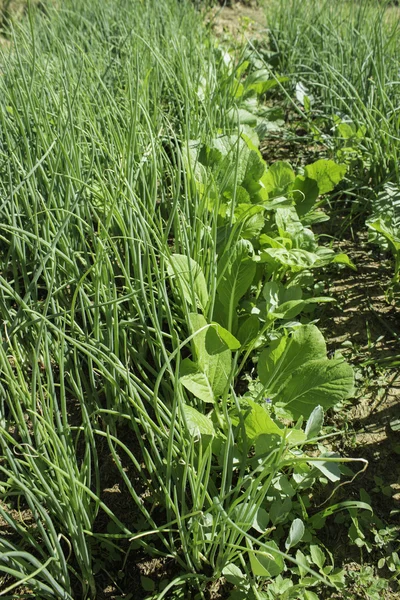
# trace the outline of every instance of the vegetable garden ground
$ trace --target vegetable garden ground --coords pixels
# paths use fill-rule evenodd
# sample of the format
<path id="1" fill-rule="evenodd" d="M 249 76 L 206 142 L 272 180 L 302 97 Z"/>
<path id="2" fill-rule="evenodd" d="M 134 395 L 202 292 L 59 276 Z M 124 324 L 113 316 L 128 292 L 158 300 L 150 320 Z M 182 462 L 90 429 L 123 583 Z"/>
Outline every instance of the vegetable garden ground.
<path id="1" fill-rule="evenodd" d="M 3 2 L 0 53 L 0 478 L 0 598 L 123 599 L 372 599 L 400 599 L 400 418 L 399 411 L 400 379 L 400 112 L 400 14 L 394 3 L 377 1 L 272 0 L 223 6 L 174 0 L 98 0 L 51 2 Z"/>

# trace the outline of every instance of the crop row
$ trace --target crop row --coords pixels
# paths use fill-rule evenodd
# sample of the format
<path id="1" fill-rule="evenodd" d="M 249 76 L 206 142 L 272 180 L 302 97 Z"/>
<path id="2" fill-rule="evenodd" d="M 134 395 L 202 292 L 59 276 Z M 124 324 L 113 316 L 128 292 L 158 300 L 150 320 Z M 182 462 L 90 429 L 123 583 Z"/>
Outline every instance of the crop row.
<path id="1" fill-rule="evenodd" d="M 286 161 L 267 165 L 259 150 L 259 137 L 271 119 L 261 101 L 279 81 L 255 54 L 230 55 L 209 36 L 191 5 L 170 0 L 105 2 L 89 0 L 33 11 L 9 33 L 10 43 L 1 54 L 0 107 L 0 310 L 2 323 L 0 357 L 0 526 L 6 534 L 0 538 L 0 589 L 5 598 L 34 593 L 39 598 L 96 598 L 105 576 L 131 592 L 131 571 L 142 551 L 164 566 L 174 564 L 164 581 L 141 578 L 149 598 L 177 597 L 187 583 L 202 598 L 210 584 L 223 578 L 230 584 L 230 598 L 317 598 L 318 586 L 344 587 L 346 579 L 318 535 L 328 517 L 338 511 L 372 510 L 365 502 L 330 501 L 331 486 L 351 474 L 346 459 L 330 453 L 325 444 L 324 411 L 353 394 L 353 370 L 339 354 L 328 358 L 324 339 L 316 324 L 318 305 L 334 300 L 320 293 L 317 273 L 329 265 L 354 268 L 348 257 L 320 244 L 312 226 L 328 218 L 320 209 L 321 196 L 331 192 L 346 174 L 346 165 L 322 159 L 296 173 Z M 123 498 L 123 512 L 111 500 L 110 487 Z M 326 485 L 328 490 L 323 508 L 314 496 Z"/>

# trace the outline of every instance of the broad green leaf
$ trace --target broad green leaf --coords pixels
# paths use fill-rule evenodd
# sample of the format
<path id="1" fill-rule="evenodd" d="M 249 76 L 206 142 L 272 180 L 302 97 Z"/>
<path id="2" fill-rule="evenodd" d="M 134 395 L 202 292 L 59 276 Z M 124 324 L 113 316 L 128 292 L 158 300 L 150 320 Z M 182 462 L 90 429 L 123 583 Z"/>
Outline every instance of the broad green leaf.
<path id="1" fill-rule="evenodd" d="M 147 592 L 154 592 L 155 588 L 155 583 L 151 578 L 143 576 L 141 576 L 140 579 L 142 588 Z"/>
<path id="2" fill-rule="evenodd" d="M 310 547 L 311 558 L 314 564 L 316 564 L 321 570 L 325 564 L 326 558 L 324 553 L 318 545 L 312 544 Z"/>
<path id="3" fill-rule="evenodd" d="M 236 109 L 232 108 L 227 111 L 227 116 L 231 122 L 249 125 L 253 127 L 257 126 L 257 121 L 258 119 L 256 115 L 243 108 Z"/>
<path id="4" fill-rule="evenodd" d="M 207 147 L 208 159 L 206 164 L 203 158 L 204 163 L 211 167 L 216 181 L 220 191 L 233 190 L 236 185 L 240 186 L 245 176 L 246 171 L 249 158 L 251 152 L 244 140 L 236 135 L 222 135 L 213 139 Z M 233 118 L 237 121 L 237 116 L 236 111 L 232 113 Z M 214 159 L 214 155 L 219 157 L 218 161 Z"/>
<path id="5" fill-rule="evenodd" d="M 300 429 L 293 428 L 288 430 L 286 438 L 288 442 L 292 445 L 301 445 L 305 443 L 307 439 L 307 437 L 305 433 Z"/>
<path id="6" fill-rule="evenodd" d="M 241 237 L 244 239 L 251 240 L 258 237 L 265 224 L 265 219 L 263 214 L 259 213 L 252 216 L 245 220 L 244 224 L 241 230 Z"/>
<path id="7" fill-rule="evenodd" d="M 284 578 L 280 575 L 274 579 L 273 586 L 274 594 L 274 598 L 280 598 L 283 600 L 289 600 L 290 598 L 294 599 L 294 590 L 296 589 L 292 580 L 290 579 Z M 261 600 L 270 600 L 271 596 L 266 592 L 261 598 Z"/>
<path id="8" fill-rule="evenodd" d="M 336 254 L 332 261 L 334 263 L 343 264 L 347 266 L 356 271 L 357 269 L 356 267 L 346 254 L 342 253 L 338 253 L 340 254 Z"/>
<path id="9" fill-rule="evenodd" d="M 183 159 L 186 164 L 188 173 L 189 173 L 193 176 L 197 183 L 206 183 L 208 179 L 207 171 L 204 165 L 200 162 L 199 157 L 199 153 L 201 145 L 199 140 L 190 140 L 183 146 Z"/>
<path id="10" fill-rule="evenodd" d="M 266 434 L 274 434 L 282 437 L 284 435 L 284 431 L 273 421 L 268 412 L 264 407 L 251 400 L 247 400 L 248 403 L 251 409 L 250 413 L 246 416 L 245 423 L 245 428 L 248 439 L 252 441 L 256 440 L 259 435 Z"/>
<path id="11" fill-rule="evenodd" d="M 301 217 L 308 213 L 314 206 L 318 198 L 319 190 L 317 182 L 313 179 L 299 175 L 298 174 L 293 183 L 292 190 L 293 198 L 295 202 L 295 207 L 299 217 Z"/>
<path id="12" fill-rule="evenodd" d="M 326 357 L 326 345 L 323 335 L 315 325 L 305 325 L 294 331 L 291 337 L 283 337 L 272 342 L 268 348 L 261 353 L 258 365 L 258 372 L 261 383 L 266 386 L 268 390 L 273 390 L 277 392 L 297 368 L 309 361 L 322 357 Z"/>
<path id="13" fill-rule="evenodd" d="M 245 81 L 246 87 L 247 87 L 253 84 L 258 83 L 269 82 L 271 79 L 271 71 L 267 69 L 259 69 L 252 71 L 247 77 Z"/>
<path id="14" fill-rule="evenodd" d="M 174 254 L 170 258 L 170 263 L 168 266 L 168 272 L 170 276 L 174 276 L 178 279 L 183 295 L 190 306 L 198 306 L 205 312 L 209 297 L 205 278 L 201 268 L 196 261 L 184 255 Z"/>
<path id="15" fill-rule="evenodd" d="M 318 595 L 310 590 L 305 590 L 304 593 L 304 600 L 319 600 L 319 599 Z"/>
<path id="16" fill-rule="evenodd" d="M 249 192 L 242 186 L 237 186 L 236 189 L 236 197 L 235 195 L 236 205 L 234 213 L 236 220 L 239 220 L 242 215 L 247 210 L 250 214 L 250 210 L 253 210 L 253 205 L 251 204 L 251 200 Z M 233 197 L 232 191 L 227 191 L 223 196 L 231 201 Z M 263 210 L 261 206 L 261 209 L 260 213 Z M 243 219 L 246 217 L 243 215 Z"/>
<path id="17" fill-rule="evenodd" d="M 185 359 L 181 364 L 180 376 L 179 380 L 182 385 L 191 392 L 194 396 L 207 403 L 214 403 L 215 399 L 214 392 L 210 381 L 206 374 L 198 369 L 197 365 L 188 359 Z"/>
<path id="18" fill-rule="evenodd" d="M 275 211 L 277 208 L 285 206 L 292 206 L 293 202 L 292 199 L 287 197 L 286 195 L 282 195 L 268 199 L 268 192 L 264 185 L 262 197 L 259 200 L 264 202 L 268 200 L 268 203 L 264 205 L 265 209 L 268 211 Z M 259 181 L 263 186 L 263 181 L 264 177 Z M 260 194 L 261 197 L 261 191 Z"/>
<path id="19" fill-rule="evenodd" d="M 279 549 L 277 545 L 273 540 L 269 540 L 267 544 L 269 548 L 268 550 L 262 549 L 262 551 L 255 553 L 251 546 L 248 551 L 252 570 L 254 576 L 267 577 L 275 577 L 281 573 L 284 569 L 284 562 L 282 556 L 278 553 Z M 248 547 L 250 545 L 249 540 L 247 540 Z"/>
<path id="20" fill-rule="evenodd" d="M 245 189 L 246 195 L 247 193 L 247 198 L 246 202 L 237 204 L 234 213 L 235 218 L 236 222 L 242 222 L 251 216 L 258 215 L 256 214 L 264 213 L 265 209 L 263 206 L 258 205 L 254 205 L 250 203 L 250 198 L 248 193 Z M 236 201 L 238 198 L 236 195 Z M 241 202 L 241 200 L 238 201 Z"/>
<path id="21" fill-rule="evenodd" d="M 299 550 L 297 550 L 296 555 L 296 559 L 297 565 L 299 569 L 300 576 L 303 577 L 309 573 L 309 564 L 305 555 Z"/>
<path id="22" fill-rule="evenodd" d="M 227 317 L 228 329 L 232 332 L 232 325 L 235 311 L 240 299 L 248 290 L 254 278 L 256 268 L 256 264 L 249 256 L 249 248 L 248 243 L 244 240 L 240 240 L 231 248 L 223 254 L 218 264 L 218 279 L 217 292 L 219 300 L 227 312 Z"/>
<path id="23" fill-rule="evenodd" d="M 306 302 L 302 300 L 293 300 L 284 303 L 278 306 L 274 311 L 275 316 L 282 319 L 294 319 L 302 311 L 306 304 Z"/>
<path id="24" fill-rule="evenodd" d="M 249 67 L 250 63 L 248 60 L 244 60 L 236 67 L 235 71 L 236 77 L 240 77 L 247 69 Z"/>
<path id="25" fill-rule="evenodd" d="M 227 348 L 231 350 L 238 350 L 241 346 L 241 342 L 226 329 L 217 323 L 213 322 L 207 331 L 206 336 L 206 349 L 209 354 L 217 354 L 226 350 Z"/>
<path id="26" fill-rule="evenodd" d="M 186 424 L 188 428 L 189 432 L 192 437 L 205 436 L 209 436 L 213 437 L 215 434 L 215 430 L 213 424 L 210 419 L 203 414 L 198 411 L 194 408 L 188 405 L 184 404 L 182 408 L 185 418 Z"/>
<path id="27" fill-rule="evenodd" d="M 254 520 L 255 512 L 255 508 L 253 503 L 247 502 L 241 502 L 235 506 L 230 513 L 230 518 L 234 521 L 237 526 L 246 531 L 248 531 L 252 526 Z"/>
<path id="28" fill-rule="evenodd" d="M 295 496 L 296 492 L 286 475 L 280 474 L 274 481 L 274 486 L 275 490 L 286 496 L 291 498 Z"/>
<path id="29" fill-rule="evenodd" d="M 311 226 L 317 223 L 321 223 L 329 220 L 330 218 L 328 214 L 327 214 L 321 210 L 311 210 L 311 211 L 307 213 L 301 217 L 302 223 L 306 226 Z"/>
<path id="30" fill-rule="evenodd" d="M 356 136 L 356 128 L 354 123 L 351 123 L 343 122 L 338 125 L 337 129 L 339 136 L 345 139 L 350 139 Z"/>
<path id="31" fill-rule="evenodd" d="M 285 547 L 287 551 L 288 550 L 296 545 L 302 538 L 304 534 L 305 530 L 304 524 L 301 519 L 296 518 L 292 523 L 290 529 L 288 537 L 285 543 Z"/>
<path id="32" fill-rule="evenodd" d="M 221 353 L 210 354 L 207 349 L 207 332 L 210 327 L 203 315 L 195 313 L 190 313 L 189 317 L 191 329 L 191 334 L 196 333 L 192 340 L 193 351 L 200 371 L 206 376 L 207 382 L 211 388 L 215 397 L 222 395 L 229 379 L 230 375 L 232 361 L 231 352 L 227 346 L 221 344 Z M 196 378 L 196 383 L 204 385 L 204 379 Z M 185 388 L 192 384 L 187 380 L 184 381 Z M 215 346 L 212 347 L 216 350 Z"/>
<path id="33" fill-rule="evenodd" d="M 324 417 L 324 412 L 322 406 L 316 406 L 311 413 L 306 425 L 305 432 L 307 436 L 307 439 L 311 439 L 318 436 L 322 428 Z"/>
<path id="34" fill-rule="evenodd" d="M 245 576 L 237 565 L 230 563 L 223 568 L 222 573 L 226 580 L 230 583 L 236 586 L 240 586 L 245 578 Z"/>
<path id="35" fill-rule="evenodd" d="M 326 410 L 342 399 L 350 397 L 354 392 L 354 375 L 352 367 L 342 359 L 331 359 L 324 358 L 316 360 L 312 360 L 297 368 L 274 400 L 279 402 L 289 410 L 295 420 L 301 416 L 308 417 L 316 405 L 322 405 Z"/>
<path id="36" fill-rule="evenodd" d="M 282 303 L 295 300 L 301 300 L 303 295 L 301 287 L 297 285 L 292 285 L 289 287 L 284 287 L 281 294 L 281 299 Z"/>
<path id="37" fill-rule="evenodd" d="M 340 468 L 338 463 L 325 461 L 316 460 L 309 463 L 316 468 L 327 477 L 330 481 L 335 482 L 340 480 L 341 476 Z M 339 456 L 331 453 L 326 455 L 326 457 L 331 458 L 339 458 Z M 323 456 L 322 454 L 320 458 Z"/>
<path id="38" fill-rule="evenodd" d="M 284 248 L 284 245 L 279 241 L 275 238 L 273 238 L 270 236 L 266 234 L 261 234 L 259 238 L 259 242 L 261 247 L 280 248 Z"/>
<path id="39" fill-rule="evenodd" d="M 288 80 L 288 77 L 280 77 L 275 79 L 270 79 L 263 81 L 254 82 L 248 85 L 246 80 L 246 89 L 255 91 L 257 95 L 261 95 L 274 88 L 279 85 L 279 84 Z"/>
<path id="40" fill-rule="evenodd" d="M 241 129 L 241 136 L 246 143 L 250 150 L 252 150 L 258 153 L 259 157 L 262 159 L 261 151 L 259 151 L 260 141 L 257 131 L 253 128 L 249 126 L 244 125 Z M 265 161 L 263 161 L 264 165 L 264 171 L 265 169 Z"/>
<path id="41" fill-rule="evenodd" d="M 279 282 L 272 281 L 266 283 L 263 289 L 263 295 L 266 300 L 266 305 L 267 313 L 272 312 L 275 318 L 280 318 L 291 319 L 301 312 L 307 302 L 308 301 L 302 301 L 302 289 L 298 286 L 294 286 L 290 288 L 286 288 Z"/>
<path id="42" fill-rule="evenodd" d="M 336 163 L 330 160 L 321 159 L 305 167 L 305 174 L 307 178 L 314 179 L 317 183 L 320 194 L 325 194 L 333 190 L 338 183 L 342 180 L 346 173 L 347 168 L 346 165 Z"/>
<path id="43" fill-rule="evenodd" d="M 237 222 L 241 222 L 242 226 L 240 232 L 241 237 L 245 239 L 251 239 L 258 236 L 264 225 L 265 221 L 264 214 L 265 210 L 263 206 L 248 204 L 240 204 L 235 207 L 235 217 Z"/>
<path id="44" fill-rule="evenodd" d="M 195 357 L 202 371 L 207 369 L 209 358 L 209 354 L 206 349 L 206 336 L 209 326 L 204 316 L 197 313 L 189 313 L 189 319 L 191 334 L 195 334 L 193 337 L 191 342 Z"/>
<path id="45" fill-rule="evenodd" d="M 287 237 L 291 238 L 293 242 L 303 234 L 304 228 L 294 207 L 292 206 L 284 206 L 276 209 L 275 214 L 275 221 L 278 228 L 279 236 L 283 238 Z M 296 247 L 299 247 L 298 244 L 292 244 Z"/>
<path id="46" fill-rule="evenodd" d="M 270 452 L 274 451 L 278 448 L 284 443 L 284 439 L 281 435 L 269 434 L 262 434 L 257 437 L 255 444 L 255 452 L 256 456 L 264 455 L 268 455 Z"/>
<path id="47" fill-rule="evenodd" d="M 392 245 L 396 252 L 400 251 L 400 233 L 395 232 L 393 228 L 385 224 L 381 218 L 375 221 L 371 221 L 367 222 L 368 227 L 376 231 L 385 237 Z"/>
<path id="48" fill-rule="evenodd" d="M 329 575 L 329 580 L 335 585 L 340 588 L 344 588 L 346 584 L 347 578 L 344 569 L 335 569 Z M 325 569 L 327 568 L 326 566 Z"/>
<path id="49" fill-rule="evenodd" d="M 295 174 L 290 164 L 284 161 L 278 161 L 272 164 L 261 180 L 269 195 L 271 197 L 283 195 L 287 192 L 295 178 Z"/>
<path id="50" fill-rule="evenodd" d="M 326 346 L 323 336 L 315 325 L 305 325 L 296 330 L 291 337 L 285 336 L 273 341 L 268 348 L 261 353 L 258 364 L 258 372 L 261 383 L 265 386 L 265 393 L 274 399 L 275 403 L 289 412 L 296 421 L 300 416 L 308 417 L 316 406 L 320 405 L 325 408 L 332 406 L 337 402 L 352 395 L 353 391 L 354 376 L 352 368 L 341 358 L 328 360 L 326 356 Z"/>
<path id="51" fill-rule="evenodd" d="M 267 529 L 269 522 L 269 516 L 265 509 L 261 508 L 259 508 L 253 522 L 252 527 L 257 531 L 262 534 L 264 534 Z"/>
<path id="52" fill-rule="evenodd" d="M 263 296 L 266 300 L 267 308 L 273 308 L 279 305 L 282 293 L 283 286 L 280 282 L 270 281 L 265 284 L 262 292 Z"/>
<path id="53" fill-rule="evenodd" d="M 251 315 L 241 322 L 236 336 L 243 347 L 252 342 L 257 337 L 259 333 L 260 323 L 259 318 L 255 315 Z"/>
<path id="54" fill-rule="evenodd" d="M 283 499 L 279 498 L 273 501 L 270 507 L 269 516 L 274 526 L 280 523 L 286 522 L 288 515 L 292 509 L 293 503 L 289 497 L 284 497 Z"/>
<path id="55" fill-rule="evenodd" d="M 238 314 L 236 310 L 233 313 L 231 326 L 229 323 L 229 316 L 228 312 L 225 307 L 222 303 L 217 295 L 215 298 L 215 301 L 213 309 L 213 322 L 219 323 L 222 326 L 227 330 L 232 332 L 233 335 L 237 336 L 238 322 Z"/>
<path id="56" fill-rule="evenodd" d="M 282 248 L 264 248 L 260 255 L 261 262 L 269 263 L 277 270 L 280 266 L 289 267 L 294 272 L 312 268 L 318 266 L 319 257 L 317 254 L 301 249 L 292 249 L 290 250 Z"/>
<path id="57" fill-rule="evenodd" d="M 276 379 L 281 375 L 283 382 L 285 379 L 285 371 L 290 372 L 290 355 L 285 362 L 286 355 L 289 351 L 292 339 L 284 335 L 283 336 L 272 341 L 268 347 L 261 352 L 258 363 L 258 373 L 260 381 L 266 388 L 269 393 L 274 389 L 274 382 L 277 390 L 278 390 L 281 385 Z M 299 365 L 295 362 L 295 368 Z"/>
<path id="58" fill-rule="evenodd" d="M 258 185 L 257 190 L 260 186 L 259 181 L 265 173 L 266 166 L 264 161 L 258 149 L 253 149 L 247 141 L 247 145 L 250 150 L 250 154 L 249 154 L 244 177 L 243 182 L 244 187 L 251 189 L 252 186 L 256 181 Z"/>

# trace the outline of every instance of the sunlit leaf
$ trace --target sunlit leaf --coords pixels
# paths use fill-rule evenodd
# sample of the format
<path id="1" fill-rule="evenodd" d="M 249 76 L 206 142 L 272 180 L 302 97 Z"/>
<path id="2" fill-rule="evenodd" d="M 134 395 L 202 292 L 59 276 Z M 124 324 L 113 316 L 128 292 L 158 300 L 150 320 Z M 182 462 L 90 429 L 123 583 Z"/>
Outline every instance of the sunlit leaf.
<path id="1" fill-rule="evenodd" d="M 285 543 L 286 551 L 298 544 L 300 542 L 304 534 L 305 530 L 304 524 L 302 520 L 296 517 L 292 523 L 290 529 L 288 537 Z"/>
<path id="2" fill-rule="evenodd" d="M 338 164 L 331 160 L 321 159 L 305 167 L 305 174 L 308 178 L 313 179 L 317 182 L 320 194 L 325 194 L 333 190 L 338 183 L 342 180 L 346 173 L 347 168 L 346 165 Z"/>

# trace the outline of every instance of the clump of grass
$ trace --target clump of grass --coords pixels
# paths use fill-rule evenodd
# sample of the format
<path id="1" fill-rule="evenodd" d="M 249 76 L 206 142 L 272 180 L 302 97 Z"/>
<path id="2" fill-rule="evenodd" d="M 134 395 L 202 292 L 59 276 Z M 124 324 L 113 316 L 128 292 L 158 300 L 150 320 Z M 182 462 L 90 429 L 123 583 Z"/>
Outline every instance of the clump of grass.
<path id="1" fill-rule="evenodd" d="M 400 14 L 396 8 L 388 8 L 388 3 L 371 0 L 360 2 L 313 0 L 306 2 L 291 0 L 271 3 L 267 11 L 272 46 L 279 54 L 279 60 L 282 71 L 291 75 L 294 84 L 302 81 L 314 98 L 312 110 L 324 134 L 324 140 L 334 152 L 345 148 L 346 159 L 351 158 L 358 184 L 378 185 L 390 180 L 399 180 L 399 155 L 400 123 L 398 117 L 398 109 L 400 98 L 399 69 Z"/>
<path id="2" fill-rule="evenodd" d="M 28 17 L 8 33 L 13 43 L 1 54 L 0 112 L 1 232 L 1 297 L 0 402 L 2 495 L 7 502 L 21 503 L 31 511 L 37 529 L 34 535 L 2 508 L 0 513 L 14 533 L 13 541 L 2 541 L 1 571 L 16 579 L 8 591 L 23 583 L 44 597 L 71 598 L 76 580 L 81 582 L 83 598 L 96 594 L 92 559 L 95 521 L 101 509 L 125 539 L 133 535 L 102 502 L 98 445 L 100 437 L 106 435 L 112 453 L 118 448 L 118 423 L 125 420 L 140 443 L 142 459 L 129 455 L 145 480 L 152 479 L 154 491 L 166 483 L 164 459 L 174 448 L 173 436 L 169 441 L 175 373 L 169 368 L 156 396 L 154 385 L 158 373 L 178 345 L 182 329 L 168 291 L 165 263 L 169 245 L 202 255 L 201 219 L 197 200 L 186 187 L 179 140 L 202 136 L 222 125 L 231 98 L 218 92 L 216 71 L 220 58 L 189 2 L 93 2 L 66 2 L 60 7 L 47 6 L 46 13 L 30 10 Z M 141 506 L 143 501 L 127 479 L 134 502 Z M 150 529 L 158 529 L 148 510 L 143 508 Z M 173 552 L 172 539 L 166 539 L 168 553 Z M 200 84 L 208 93 L 199 95 Z"/>

